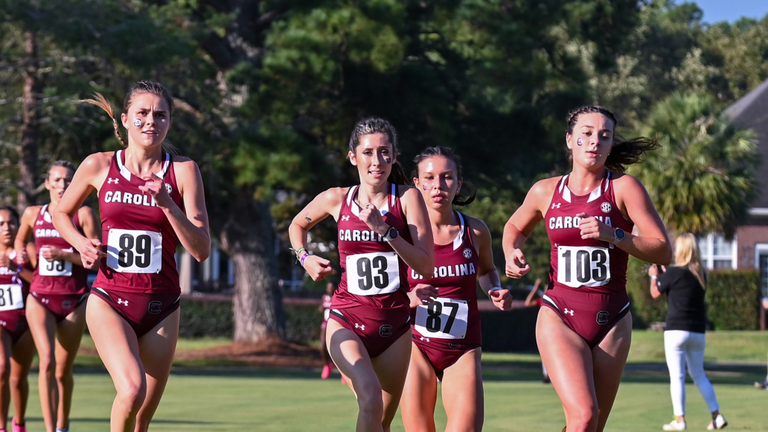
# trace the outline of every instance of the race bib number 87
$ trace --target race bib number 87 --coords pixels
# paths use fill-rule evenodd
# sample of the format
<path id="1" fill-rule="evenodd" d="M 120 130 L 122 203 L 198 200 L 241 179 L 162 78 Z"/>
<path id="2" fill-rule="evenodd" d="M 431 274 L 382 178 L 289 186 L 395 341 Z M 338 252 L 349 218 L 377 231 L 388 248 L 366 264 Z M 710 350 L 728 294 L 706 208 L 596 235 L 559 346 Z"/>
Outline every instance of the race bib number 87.
<path id="1" fill-rule="evenodd" d="M 558 262 L 557 279 L 558 283 L 571 287 L 576 288 L 583 286 L 595 287 L 607 284 L 611 280 L 610 267 L 610 254 L 607 248 L 600 247 L 578 246 L 573 247 L 567 246 L 558 246 Z"/>
<path id="2" fill-rule="evenodd" d="M 421 305 L 417 307 L 415 325 L 415 329 L 423 336 L 441 339 L 464 339 L 466 336 L 468 317 L 468 305 L 467 301 L 447 298 L 438 298 L 426 306 Z"/>
<path id="3" fill-rule="evenodd" d="M 135 273 L 158 273 L 162 267 L 162 234 L 158 232 L 139 230 L 110 229 L 108 237 L 107 258 L 107 266 L 118 272 Z"/>
<path id="4" fill-rule="evenodd" d="M 375 252 L 373 253 L 359 254 L 347 256 L 346 261 L 347 285 L 348 291 L 353 294 L 363 296 L 368 296 L 393 293 L 400 288 L 399 260 L 396 252 Z"/>
<path id="5" fill-rule="evenodd" d="M 0 287 L 0 311 L 6 311 L 22 309 L 24 308 L 24 299 L 21 285 L 17 284 L 2 284 Z"/>

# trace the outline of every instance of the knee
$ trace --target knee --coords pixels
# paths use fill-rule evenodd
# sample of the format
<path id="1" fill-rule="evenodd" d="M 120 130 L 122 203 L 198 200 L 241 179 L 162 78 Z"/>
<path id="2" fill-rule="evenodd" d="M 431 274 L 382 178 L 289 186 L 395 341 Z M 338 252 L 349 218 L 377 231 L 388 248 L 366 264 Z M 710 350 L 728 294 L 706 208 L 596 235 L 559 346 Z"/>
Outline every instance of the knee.
<path id="1" fill-rule="evenodd" d="M 146 381 L 141 380 L 124 383 L 117 388 L 116 402 L 124 411 L 134 413 L 138 412 L 144 401 L 146 396 Z"/>
<path id="2" fill-rule="evenodd" d="M 69 382 L 73 381 L 73 376 L 71 371 L 61 365 L 57 365 L 56 370 L 55 376 L 57 381 L 62 383 Z"/>
<path id="3" fill-rule="evenodd" d="M 598 424 L 598 411 L 597 406 L 585 406 L 575 407 L 569 411 L 567 419 L 569 430 L 572 429 L 576 431 L 595 431 Z"/>
<path id="4" fill-rule="evenodd" d="M 39 369 L 41 373 L 51 374 L 55 373 L 56 365 L 55 356 L 50 352 L 38 352 L 39 362 Z"/>
<path id="5" fill-rule="evenodd" d="M 11 388 L 23 389 L 28 387 L 28 383 L 27 376 L 23 375 L 14 374 L 10 376 L 10 384 Z"/>
<path id="6" fill-rule="evenodd" d="M 374 418 L 383 418 L 383 405 L 381 387 L 376 385 L 372 384 L 355 386 L 355 391 L 357 395 L 357 400 L 361 416 L 362 415 Z"/>

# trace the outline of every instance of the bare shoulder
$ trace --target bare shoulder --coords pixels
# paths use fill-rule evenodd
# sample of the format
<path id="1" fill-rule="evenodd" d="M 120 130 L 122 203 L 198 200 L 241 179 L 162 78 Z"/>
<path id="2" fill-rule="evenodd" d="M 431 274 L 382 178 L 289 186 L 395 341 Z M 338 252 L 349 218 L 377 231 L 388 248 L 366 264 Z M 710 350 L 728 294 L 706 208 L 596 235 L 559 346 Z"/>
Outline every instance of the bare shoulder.
<path id="1" fill-rule="evenodd" d="M 322 192 L 316 196 L 315 201 L 326 205 L 335 206 L 342 202 L 350 188 L 348 187 L 334 187 L 326 190 Z"/>
<path id="2" fill-rule="evenodd" d="M 83 206 L 78 209 L 78 216 L 81 220 L 84 218 L 88 218 L 95 219 L 95 213 L 93 209 L 91 207 L 87 206 Z"/>
<path id="3" fill-rule="evenodd" d="M 615 193 L 625 196 L 630 196 L 626 194 L 647 194 L 646 189 L 642 183 L 634 176 L 624 173 L 615 174 L 615 176 L 613 180 Z"/>
<path id="4" fill-rule="evenodd" d="M 486 224 L 481 220 L 477 218 L 470 216 L 464 215 L 470 228 L 475 236 L 486 236 L 490 237 L 490 230 Z"/>
<path id="5" fill-rule="evenodd" d="M 42 207 L 43 206 L 37 205 L 33 205 L 25 208 L 24 212 L 22 214 L 22 220 L 32 217 L 36 218 L 40 211 Z"/>
<path id="6" fill-rule="evenodd" d="M 413 186 L 409 185 L 397 185 L 398 195 L 401 199 L 409 200 L 418 199 L 423 199 L 420 191 Z"/>
<path id="7" fill-rule="evenodd" d="M 553 194 L 556 187 L 562 176 L 558 176 L 540 180 L 535 183 L 528 192 L 528 196 L 540 198 L 551 198 L 552 194 Z"/>
<path id="8" fill-rule="evenodd" d="M 115 153 L 113 150 L 109 152 L 102 152 L 94 153 L 86 157 L 80 165 L 78 169 L 79 170 L 85 169 L 86 171 L 95 173 L 103 169 L 108 168 Z"/>

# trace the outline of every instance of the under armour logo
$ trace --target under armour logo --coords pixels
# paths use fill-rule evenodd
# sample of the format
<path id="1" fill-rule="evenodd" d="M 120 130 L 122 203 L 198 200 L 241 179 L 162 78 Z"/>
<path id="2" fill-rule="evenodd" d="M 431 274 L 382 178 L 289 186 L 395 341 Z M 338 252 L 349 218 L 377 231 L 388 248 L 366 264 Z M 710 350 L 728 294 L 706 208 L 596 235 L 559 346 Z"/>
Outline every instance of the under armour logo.
<path id="1" fill-rule="evenodd" d="M 44 224 L 44 221 L 42 220 L 37 220 L 36 223 L 36 225 L 40 225 Z"/>
<path id="2" fill-rule="evenodd" d="M 560 208 L 562 203 L 553 203 L 551 208 L 554 209 L 558 209 Z"/>
<path id="3" fill-rule="evenodd" d="M 355 323 L 355 328 L 357 329 L 361 329 L 359 330 L 365 331 L 365 325 L 359 324 L 360 323 Z"/>
<path id="4" fill-rule="evenodd" d="M 3 320 L 0 320 L 0 326 L 6 327 L 7 326 L 7 322 Z"/>
<path id="5" fill-rule="evenodd" d="M 107 178 L 108 184 L 118 184 L 119 180 L 119 178 Z"/>
<path id="6" fill-rule="evenodd" d="M 118 302 L 117 300 L 118 305 L 123 305 L 128 306 L 128 300 L 124 300 L 120 298 L 119 297 Z"/>
<path id="7" fill-rule="evenodd" d="M 574 316 L 574 310 L 566 308 L 565 308 L 564 312 L 566 315 L 570 314 L 570 316 Z"/>
<path id="8" fill-rule="evenodd" d="M 350 216 L 348 215 L 344 215 L 341 217 L 341 221 L 348 221 L 350 218 Z"/>
<path id="9" fill-rule="evenodd" d="M 430 342 L 430 339 L 428 338 L 426 338 L 422 336 L 421 338 L 420 336 L 420 339 L 421 341 Z"/>
<path id="10" fill-rule="evenodd" d="M 47 298 L 42 298 L 41 297 L 40 302 L 44 304 L 49 304 L 50 300 Z"/>

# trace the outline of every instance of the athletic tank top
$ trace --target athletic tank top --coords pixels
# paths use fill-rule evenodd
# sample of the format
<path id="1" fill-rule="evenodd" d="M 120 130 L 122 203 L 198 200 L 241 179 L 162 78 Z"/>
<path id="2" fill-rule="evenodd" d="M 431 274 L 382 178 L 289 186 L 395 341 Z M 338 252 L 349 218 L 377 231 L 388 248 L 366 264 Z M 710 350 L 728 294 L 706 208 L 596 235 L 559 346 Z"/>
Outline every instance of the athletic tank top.
<path id="1" fill-rule="evenodd" d="M 338 247 L 342 274 L 341 280 L 332 300 L 333 308 L 340 309 L 362 305 L 380 308 L 409 308 L 409 301 L 407 295 L 408 288 L 407 273 L 407 266 L 387 242 L 358 218 L 361 209 L 356 200 L 359 185 L 349 189 L 342 203 L 337 223 L 338 231 Z M 406 241 L 411 242 L 411 237 L 398 195 L 398 185 L 391 184 L 386 205 L 379 209 L 385 222 L 396 229 Z"/>
<path id="2" fill-rule="evenodd" d="M 602 181 L 600 186 L 587 195 L 574 195 L 568 187 L 568 175 L 562 177 L 558 183 L 551 202 L 545 216 L 546 227 L 552 247 L 551 252 L 550 287 L 557 286 L 581 290 L 585 292 L 604 293 L 625 292 L 628 253 L 608 242 L 594 239 L 581 239 L 579 227 L 580 218 L 575 216 L 583 212 L 596 217 L 609 226 L 631 232 L 634 224 L 625 218 L 616 204 L 612 181 L 612 175 L 609 171 Z"/>
<path id="3" fill-rule="evenodd" d="M 180 293 L 178 272 L 176 267 L 175 254 L 178 238 L 166 216 L 149 194 L 142 193 L 138 188 L 147 182 L 133 175 L 124 165 L 124 150 L 118 150 L 112 159 L 107 177 L 99 191 L 99 204 L 103 234 L 102 242 L 106 247 L 107 258 L 102 259 L 97 277 L 93 285 L 100 288 L 112 288 L 139 293 Z M 156 174 L 163 179 L 166 190 L 177 205 L 184 211 L 182 200 L 176 181 L 171 155 L 166 153 L 162 171 Z"/>
<path id="4" fill-rule="evenodd" d="M 0 267 L 0 313 L 24 309 L 25 305 L 25 299 L 29 292 L 29 284 L 19 277 L 18 271 L 14 271 L 7 267 Z M 9 258 L 18 264 L 15 259 L 16 255 L 16 251 L 11 251 Z M 24 267 L 31 269 L 29 262 Z"/>
<path id="5" fill-rule="evenodd" d="M 478 257 L 472 238 L 468 221 L 465 215 L 457 212 L 460 225 L 460 230 L 453 242 L 445 245 L 435 245 L 435 267 L 433 277 L 425 278 L 409 268 L 408 280 L 411 289 L 418 284 L 428 284 L 438 288 L 439 296 L 436 300 L 428 305 L 421 305 L 413 310 L 413 329 L 414 337 L 425 337 L 441 339 L 451 339 L 451 342 L 462 343 L 481 344 L 482 338 L 476 292 L 477 281 Z"/>
<path id="6" fill-rule="evenodd" d="M 87 290 L 87 270 L 81 266 L 65 260 L 47 261 L 42 255 L 42 251 L 48 246 L 53 246 L 70 252 L 74 250 L 67 241 L 63 239 L 53 225 L 51 215 L 48 211 L 48 204 L 42 206 L 35 221 L 33 233 L 38 252 L 38 266 L 34 273 L 33 281 L 30 288 L 31 292 L 50 294 L 84 294 Z M 84 234 L 76 212 L 73 221 L 79 233 Z"/>

